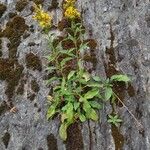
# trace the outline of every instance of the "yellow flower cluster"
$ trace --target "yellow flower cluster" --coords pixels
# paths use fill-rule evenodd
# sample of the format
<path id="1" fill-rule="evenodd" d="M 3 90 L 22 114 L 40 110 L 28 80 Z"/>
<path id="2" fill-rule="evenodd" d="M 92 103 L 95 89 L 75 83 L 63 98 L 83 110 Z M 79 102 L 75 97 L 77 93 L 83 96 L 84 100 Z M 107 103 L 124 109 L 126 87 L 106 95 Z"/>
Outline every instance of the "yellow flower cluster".
<path id="1" fill-rule="evenodd" d="M 35 6 L 34 9 L 35 7 L 34 13 L 35 11 L 35 15 L 32 17 L 39 22 L 39 24 L 42 28 L 46 28 L 51 26 L 52 16 L 47 13 L 43 11 L 41 5 L 39 6 Z"/>
<path id="2" fill-rule="evenodd" d="M 65 13 L 65 17 L 72 19 L 79 18 L 80 16 L 80 14 L 77 9 L 71 6 L 70 6 L 66 9 Z"/>
<path id="3" fill-rule="evenodd" d="M 70 6 L 73 6 L 74 7 L 76 0 L 65 0 L 65 4 L 63 6 L 64 9 L 66 9 Z"/>
<path id="4" fill-rule="evenodd" d="M 80 16 L 80 15 L 79 11 L 75 8 L 75 4 L 76 0 L 66 0 L 64 5 L 63 6 L 64 10 L 65 8 L 65 13 L 64 14 L 66 18 L 73 19 L 81 17 Z"/>

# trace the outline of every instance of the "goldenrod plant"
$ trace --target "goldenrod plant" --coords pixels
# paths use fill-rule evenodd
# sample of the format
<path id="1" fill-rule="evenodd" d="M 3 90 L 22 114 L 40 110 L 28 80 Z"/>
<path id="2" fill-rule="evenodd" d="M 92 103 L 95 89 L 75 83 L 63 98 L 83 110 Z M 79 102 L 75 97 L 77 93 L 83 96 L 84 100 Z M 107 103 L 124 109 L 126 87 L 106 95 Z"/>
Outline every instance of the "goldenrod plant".
<path id="1" fill-rule="evenodd" d="M 54 85 L 52 94 L 48 96 L 49 107 L 47 111 L 47 119 L 50 119 L 57 115 L 60 119 L 61 123 L 59 130 L 60 137 L 64 140 L 68 139 L 67 138 L 67 128 L 72 124 L 79 121 L 84 122 L 88 119 L 95 121 L 97 121 L 99 117 L 97 112 L 102 106 L 103 101 L 109 100 L 115 96 L 113 90 L 113 85 L 112 83 L 116 81 L 120 82 L 128 82 L 131 80 L 125 75 L 115 75 L 108 79 L 104 79 L 97 76 L 91 74 L 85 66 L 85 62 L 84 57 L 88 53 L 89 49 L 89 44 L 85 38 L 85 30 L 81 22 L 77 22 L 74 20 L 80 18 L 80 12 L 75 8 L 75 4 L 76 0 L 66 0 L 63 6 L 64 10 L 64 17 L 70 21 L 70 26 L 68 26 L 61 32 L 64 32 L 63 37 L 58 37 L 54 34 L 47 33 L 49 38 L 49 47 L 51 51 L 49 56 L 46 56 L 51 66 L 47 66 L 47 70 L 51 73 L 56 74 L 48 80 L 48 84 Z M 44 28 L 51 25 L 52 16 L 48 14 L 42 10 L 41 6 L 39 7 L 35 7 L 35 14 L 34 18 L 38 21 L 41 27 Z M 114 119 L 110 116 L 109 122 L 116 124 L 120 122 L 117 115 L 117 119 L 115 116 Z"/>
<path id="2" fill-rule="evenodd" d="M 41 27 L 42 28 L 46 28 L 51 27 L 52 19 L 52 15 L 51 15 L 46 12 L 43 11 L 45 10 L 43 10 L 41 5 L 37 6 L 36 4 L 34 7 L 35 16 L 34 14 L 33 19 L 37 20 L 39 24 Z"/>

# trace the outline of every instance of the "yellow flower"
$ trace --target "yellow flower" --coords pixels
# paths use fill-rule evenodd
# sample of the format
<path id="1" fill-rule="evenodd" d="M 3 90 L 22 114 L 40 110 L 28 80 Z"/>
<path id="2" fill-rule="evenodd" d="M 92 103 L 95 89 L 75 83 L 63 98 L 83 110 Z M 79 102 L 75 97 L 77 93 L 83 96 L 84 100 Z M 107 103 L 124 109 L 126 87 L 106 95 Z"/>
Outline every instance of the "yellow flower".
<path id="1" fill-rule="evenodd" d="M 52 16 L 47 13 L 43 11 L 41 6 L 37 7 L 39 6 L 35 6 L 35 11 L 34 9 L 35 15 L 32 17 L 39 22 L 39 24 L 42 28 L 46 28 L 51 26 Z"/>
<path id="2" fill-rule="evenodd" d="M 66 9 L 70 6 L 73 6 L 74 8 L 76 0 L 65 0 L 65 4 L 63 6 L 64 9 Z"/>
<path id="3" fill-rule="evenodd" d="M 66 18 L 73 19 L 81 17 L 80 16 L 80 14 L 77 9 L 72 6 L 69 6 L 66 10 L 64 15 L 65 15 Z"/>

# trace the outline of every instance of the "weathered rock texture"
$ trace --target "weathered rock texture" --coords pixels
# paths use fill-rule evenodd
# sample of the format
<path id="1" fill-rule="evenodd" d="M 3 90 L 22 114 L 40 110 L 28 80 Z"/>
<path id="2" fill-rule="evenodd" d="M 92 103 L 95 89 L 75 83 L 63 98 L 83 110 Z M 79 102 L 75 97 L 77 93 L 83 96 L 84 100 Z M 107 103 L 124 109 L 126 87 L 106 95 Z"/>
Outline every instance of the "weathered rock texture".
<path id="1" fill-rule="evenodd" d="M 129 113 L 126 108 L 119 104 L 115 108 L 123 120 L 121 126 L 117 128 L 107 123 L 107 114 L 112 112 L 112 106 L 107 102 L 103 109 L 99 112 L 101 116 L 99 122 L 95 123 L 90 121 L 83 124 L 84 125 L 75 124 L 71 126 L 68 132 L 69 139 L 65 144 L 60 140 L 58 133 L 59 121 L 55 119 L 49 122 L 46 119 L 47 102 L 46 97 L 51 89 L 45 85 L 45 80 L 47 75 L 44 69 L 47 63 L 44 57 L 51 51 L 46 47 L 46 41 L 42 34 L 40 29 L 37 24 L 32 18 L 32 11 L 33 1 L 37 4 L 43 4 L 45 9 L 53 12 L 54 16 L 54 24 L 58 23 L 62 16 L 61 11 L 61 1 L 53 0 L 0 0 L 0 134 L 0 150 L 66 150 L 145 150 L 150 150 L 150 4 L 149 0 L 78 0 L 78 7 L 81 11 L 85 26 L 89 37 L 96 39 L 98 46 L 95 52 L 97 57 L 98 62 L 96 68 L 98 74 L 105 77 L 109 77 L 118 72 L 124 73 L 132 77 L 132 83 L 124 88 L 125 85 L 115 88 L 118 95 L 128 108 L 142 125 L 140 127 Z M 9 109 L 15 106 L 19 110 L 14 113 Z"/>

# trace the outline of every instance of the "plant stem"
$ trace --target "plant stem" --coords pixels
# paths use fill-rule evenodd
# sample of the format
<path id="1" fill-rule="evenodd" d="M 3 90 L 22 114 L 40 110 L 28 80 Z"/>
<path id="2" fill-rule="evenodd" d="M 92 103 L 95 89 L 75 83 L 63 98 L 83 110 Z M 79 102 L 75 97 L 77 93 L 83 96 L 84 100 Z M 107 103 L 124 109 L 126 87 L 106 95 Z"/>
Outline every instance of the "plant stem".
<path id="1" fill-rule="evenodd" d="M 133 118 L 136 122 L 138 127 L 143 128 L 143 126 L 137 119 L 133 114 L 128 108 L 122 101 L 117 94 L 113 92 L 116 97 L 123 106 Z"/>

